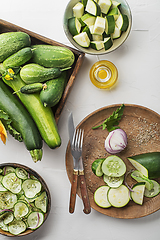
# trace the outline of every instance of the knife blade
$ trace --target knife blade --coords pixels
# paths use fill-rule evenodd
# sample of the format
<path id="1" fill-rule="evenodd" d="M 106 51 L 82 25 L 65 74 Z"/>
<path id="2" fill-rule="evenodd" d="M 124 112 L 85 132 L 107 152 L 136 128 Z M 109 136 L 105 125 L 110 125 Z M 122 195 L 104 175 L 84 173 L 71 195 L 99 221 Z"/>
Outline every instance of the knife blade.
<path id="1" fill-rule="evenodd" d="M 72 181 L 71 188 L 70 197 L 69 212 L 72 213 L 74 212 L 76 199 L 77 186 L 78 180 L 78 162 L 72 155 L 73 159 L 73 170 Z M 75 129 L 74 128 L 73 116 L 71 112 L 68 119 L 68 128 L 70 143 L 71 145 L 73 137 Z"/>

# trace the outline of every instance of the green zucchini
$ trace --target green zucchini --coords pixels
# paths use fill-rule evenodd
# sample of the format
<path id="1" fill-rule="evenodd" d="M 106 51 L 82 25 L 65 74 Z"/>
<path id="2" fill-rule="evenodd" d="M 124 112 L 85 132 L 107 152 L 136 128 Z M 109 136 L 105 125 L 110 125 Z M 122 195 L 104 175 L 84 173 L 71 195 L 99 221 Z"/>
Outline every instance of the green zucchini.
<path id="1" fill-rule="evenodd" d="M 56 105 L 60 100 L 62 96 L 66 83 L 66 72 L 63 72 L 58 78 L 50 80 L 46 82 L 46 87 L 42 88 L 44 89 L 40 92 L 40 99 L 42 103 L 45 107 L 47 106 L 52 107 Z"/>
<path id="2" fill-rule="evenodd" d="M 36 125 L 30 115 L 16 97 L 12 93 L 9 88 L 5 85 L 3 81 L 1 79 L 0 84 L 0 109 L 7 113 L 12 121 L 12 125 L 14 129 L 15 129 L 21 134 L 22 138 L 23 141 L 26 147 L 30 152 L 32 157 L 35 162 L 42 159 L 42 140 L 39 132 Z"/>
<path id="3" fill-rule="evenodd" d="M 3 79 L 4 82 L 14 90 L 21 101 L 27 109 L 28 111 L 31 115 L 36 124 L 43 139 L 49 147 L 53 149 L 59 147 L 61 144 L 61 139 L 58 130 L 53 113 L 51 108 L 47 107 L 45 108 L 41 102 L 40 100 L 39 93 L 29 94 L 24 94 L 18 91 L 26 84 L 22 81 L 22 80 L 19 74 L 15 75 L 15 76 L 14 80 L 6 80 L 5 77 L 5 73 L 2 79 Z M 3 72 L 1 65 L 0 67 L 0 71 Z"/>
<path id="4" fill-rule="evenodd" d="M 8 32 L 0 34 L 0 62 L 2 62 L 7 58 L 21 49 L 25 47 L 29 47 L 31 45 L 31 41 L 30 37 L 27 33 L 21 32 Z"/>
<path id="5" fill-rule="evenodd" d="M 38 44 L 40 45 L 35 45 L 31 46 L 34 51 L 33 52 L 33 56 L 31 60 L 33 62 L 45 67 L 49 67 L 66 68 L 70 67 L 74 63 L 75 57 L 73 53 L 70 49 L 64 47 L 49 45 L 44 45 Z"/>
<path id="6" fill-rule="evenodd" d="M 130 157 L 128 157 L 128 159 L 136 169 L 142 173 L 142 174 L 150 179 L 152 179 L 160 177 L 160 152 L 147 152 L 149 153 L 145 153 L 137 155 Z"/>
<path id="7" fill-rule="evenodd" d="M 10 56 L 6 59 L 3 62 L 3 66 L 6 68 L 10 68 L 19 67 L 24 64 L 31 59 L 32 55 L 32 49 L 30 47 L 26 47 L 22 49 Z"/>
<path id="8" fill-rule="evenodd" d="M 61 74 L 61 70 L 58 68 L 47 68 L 42 66 L 38 64 L 32 63 L 30 63 L 23 66 L 20 71 L 20 75 L 23 81 L 27 84 L 42 82 L 55 78 L 59 77 Z"/>

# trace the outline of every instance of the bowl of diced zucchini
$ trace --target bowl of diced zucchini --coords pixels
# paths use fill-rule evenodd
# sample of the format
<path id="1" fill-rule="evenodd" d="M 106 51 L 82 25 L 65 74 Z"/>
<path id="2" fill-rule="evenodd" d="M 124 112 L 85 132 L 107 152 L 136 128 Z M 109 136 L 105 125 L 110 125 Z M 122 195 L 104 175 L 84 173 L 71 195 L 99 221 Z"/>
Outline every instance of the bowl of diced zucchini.
<path id="1" fill-rule="evenodd" d="M 128 4 L 125 0 L 71 0 L 68 4 L 65 10 L 63 23 L 64 31 L 67 37 L 72 44 L 79 50 L 88 54 L 93 54 L 97 55 L 109 53 L 115 50 L 119 47 L 125 42 L 129 35 L 131 30 L 132 21 L 132 17 L 130 8 Z"/>
<path id="2" fill-rule="evenodd" d="M 43 225 L 49 214 L 51 205 L 51 199 L 49 190 L 45 182 L 41 176 L 29 167 L 20 164 L 14 163 L 5 163 L 0 165 L 0 234 L 8 236 L 24 236 L 29 234 L 33 232 Z"/>

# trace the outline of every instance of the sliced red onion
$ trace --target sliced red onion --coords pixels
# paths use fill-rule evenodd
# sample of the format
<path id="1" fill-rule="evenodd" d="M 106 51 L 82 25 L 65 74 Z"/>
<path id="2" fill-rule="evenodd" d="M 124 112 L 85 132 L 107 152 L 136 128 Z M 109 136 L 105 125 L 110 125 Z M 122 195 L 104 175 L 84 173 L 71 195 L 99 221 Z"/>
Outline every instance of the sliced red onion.
<path id="1" fill-rule="evenodd" d="M 117 129 L 112 131 L 111 131 L 108 135 L 105 141 L 105 148 L 107 152 L 111 154 L 115 154 L 120 152 L 125 149 L 125 148 L 127 145 L 127 136 L 125 131 L 121 129 Z"/>

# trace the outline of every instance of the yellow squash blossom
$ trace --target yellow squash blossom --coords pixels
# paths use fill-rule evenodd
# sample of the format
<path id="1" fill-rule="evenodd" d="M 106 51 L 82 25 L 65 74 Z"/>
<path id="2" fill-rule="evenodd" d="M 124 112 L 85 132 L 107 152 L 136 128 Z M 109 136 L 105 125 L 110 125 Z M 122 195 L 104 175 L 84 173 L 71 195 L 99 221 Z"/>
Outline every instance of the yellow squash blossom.
<path id="1" fill-rule="evenodd" d="M 5 144 L 6 143 L 7 133 L 5 128 L 1 121 L 0 122 L 0 137 L 3 143 Z"/>

